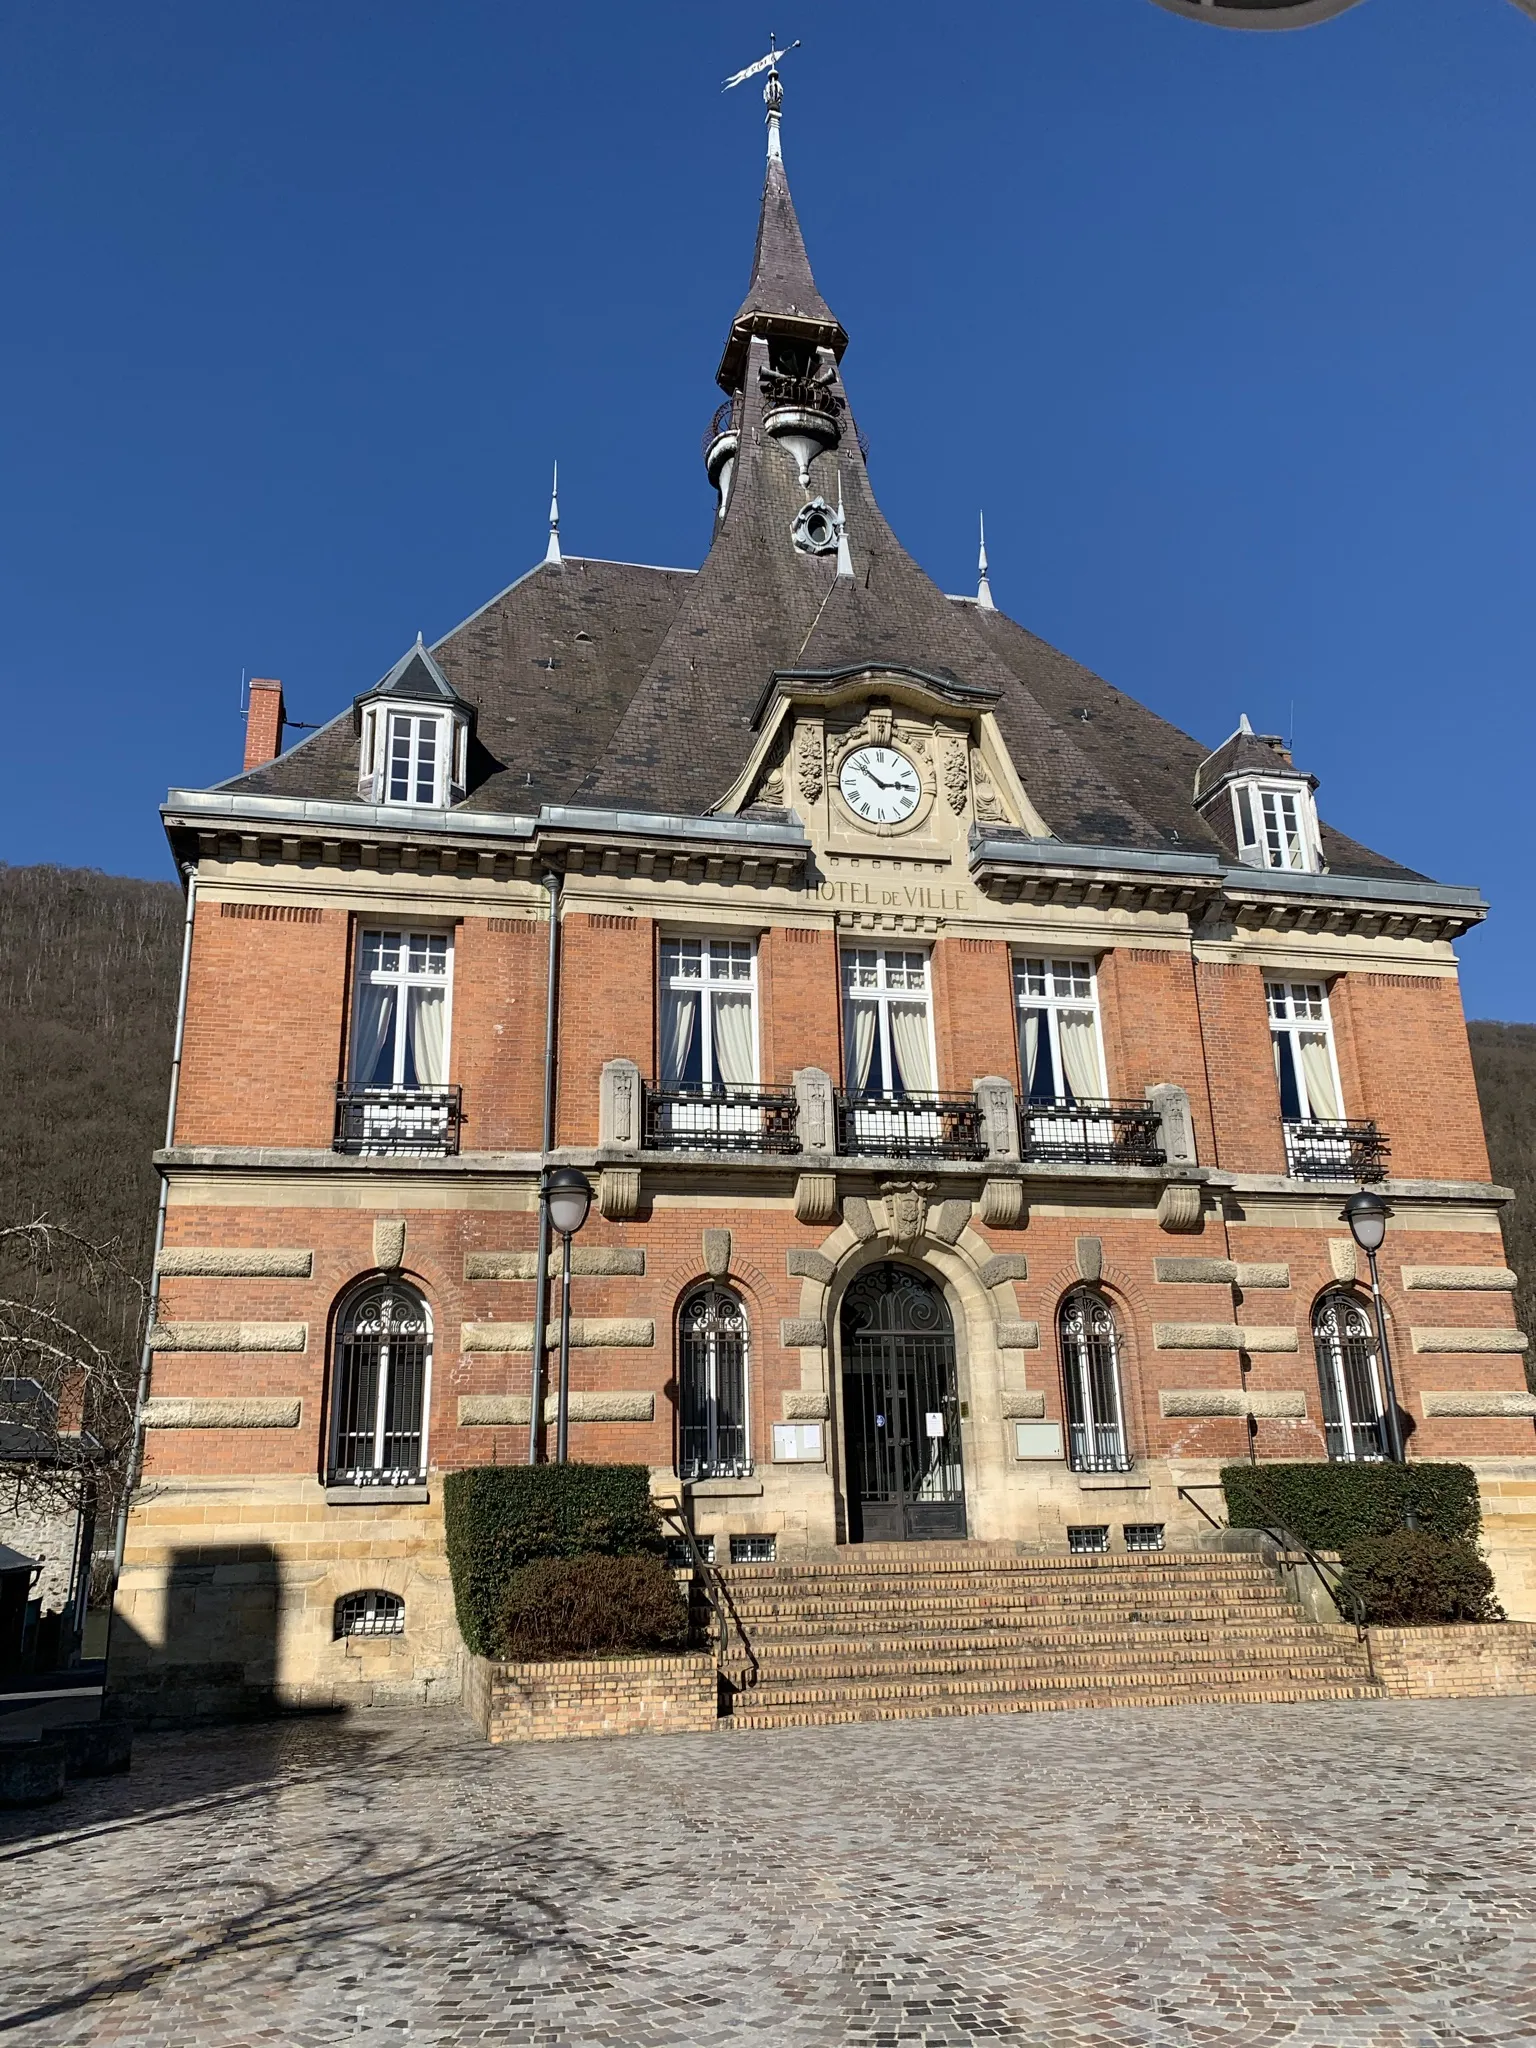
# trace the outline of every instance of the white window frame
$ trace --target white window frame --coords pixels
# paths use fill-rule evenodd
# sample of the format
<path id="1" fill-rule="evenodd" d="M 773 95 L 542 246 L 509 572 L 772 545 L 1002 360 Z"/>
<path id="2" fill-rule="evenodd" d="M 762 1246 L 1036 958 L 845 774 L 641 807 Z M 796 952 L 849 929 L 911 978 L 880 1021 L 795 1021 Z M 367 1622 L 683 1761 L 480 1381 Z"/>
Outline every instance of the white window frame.
<path id="1" fill-rule="evenodd" d="M 1267 1012 L 1279 1086 L 1278 1037 L 1290 1038 L 1292 1063 L 1303 1122 L 1346 1122 L 1347 1110 L 1339 1073 L 1327 986 L 1322 982 L 1293 982 L 1266 972 L 1264 979 Z M 1338 1118 L 1318 1118 L 1312 1106 L 1300 1053 L 1301 1038 L 1323 1036 L 1327 1047 Z M 1303 1007 L 1298 1013 L 1298 997 Z M 1277 996 L 1281 1007 L 1277 1015 Z"/>
<path id="2" fill-rule="evenodd" d="M 1304 782 L 1287 779 L 1240 778 L 1232 786 L 1233 823 L 1240 859 L 1246 864 L 1276 871 L 1315 873 L 1321 870 L 1320 838 L 1313 792 Z M 1295 860 L 1290 859 L 1279 817 L 1281 804 L 1288 800 L 1295 805 Z"/>
<path id="3" fill-rule="evenodd" d="M 924 1009 L 934 1094 L 942 1093 L 937 1057 L 932 998 L 931 950 L 910 947 L 871 947 L 845 944 L 841 949 L 845 1043 L 843 1065 L 845 1087 L 851 1098 L 854 1086 L 848 1075 L 853 1046 L 852 1014 L 855 1003 L 872 1004 L 877 1011 L 877 1040 L 881 1071 L 888 1085 L 883 1093 L 858 1098 L 874 1102 L 899 1102 L 907 1098 L 896 1096 L 889 1086 L 894 1067 L 889 1014 L 893 1002 L 909 1006 L 920 997 Z M 874 955 L 877 980 L 871 988 L 851 989 L 848 978 L 849 964 L 861 955 Z M 912 961 L 920 963 L 921 983 L 916 987 L 909 981 L 893 984 L 890 979 L 892 958 L 900 958 L 904 977 L 913 973 Z"/>
<path id="4" fill-rule="evenodd" d="M 445 808 L 444 783 L 452 746 L 449 717 L 440 713 L 390 706 L 385 713 L 383 723 L 384 740 L 380 765 L 381 801 L 394 807 Z M 397 740 L 403 733 L 406 739 L 407 795 L 396 794 L 394 786 Z M 430 730 L 433 746 L 430 794 L 420 795 L 422 742 Z"/>
<path id="5" fill-rule="evenodd" d="M 747 993 L 750 1000 L 752 1044 L 752 1086 L 761 1083 L 760 1012 L 758 994 L 758 948 L 755 940 L 723 934 L 674 933 L 662 936 L 658 973 L 659 993 L 693 993 L 698 995 L 702 1090 L 715 1089 L 714 995 L 721 992 Z M 700 974 L 690 975 L 668 968 L 669 949 L 699 946 Z M 738 963 L 740 947 L 746 949 L 748 974 L 716 972 L 717 961 L 728 962 L 733 970 Z M 665 1017 L 665 1001 L 658 1004 L 658 1015 Z M 658 1058 L 658 1070 L 663 1070 L 663 1060 Z M 732 1084 L 720 1083 L 722 1089 Z"/>
<path id="6" fill-rule="evenodd" d="M 357 1036 L 361 1021 L 361 1006 L 357 999 L 366 972 L 372 985 L 392 987 L 396 992 L 394 1066 L 397 1074 L 403 1074 L 409 991 L 415 987 L 444 987 L 444 1079 L 416 1087 L 425 1094 L 447 1089 L 452 1068 L 454 932 L 428 926 L 388 926 L 372 924 L 358 927 L 353 978 L 351 1044 L 349 1054 L 349 1085 L 353 1093 L 404 1090 L 404 1080 L 376 1083 L 359 1076 Z M 369 971 L 365 964 L 366 943 L 371 939 L 394 940 L 403 965 L 392 973 L 382 969 Z M 424 941 L 430 950 L 435 941 L 443 943 L 444 967 L 442 975 L 424 970 L 413 973 L 408 964 L 411 943 Z"/>
<path id="7" fill-rule="evenodd" d="M 1107 1067 L 1097 983 L 1097 960 L 1091 956 L 1046 956 L 1015 953 L 1012 962 L 1016 1015 L 1016 1042 L 1018 1049 L 1022 1104 L 1029 1107 L 1031 1076 L 1023 1072 L 1022 1020 L 1025 1011 L 1045 1011 L 1053 1073 L 1059 1085 L 1065 1078 L 1061 1054 L 1059 1017 L 1062 1011 L 1092 1009 L 1101 1095 L 1093 1100 L 1109 1101 Z M 1020 984 L 1027 983 L 1037 968 L 1050 987 L 1047 993 L 1037 994 Z M 1072 986 L 1067 994 L 1060 993 L 1061 969 Z M 1086 978 L 1087 995 L 1076 992 L 1076 982 Z"/>

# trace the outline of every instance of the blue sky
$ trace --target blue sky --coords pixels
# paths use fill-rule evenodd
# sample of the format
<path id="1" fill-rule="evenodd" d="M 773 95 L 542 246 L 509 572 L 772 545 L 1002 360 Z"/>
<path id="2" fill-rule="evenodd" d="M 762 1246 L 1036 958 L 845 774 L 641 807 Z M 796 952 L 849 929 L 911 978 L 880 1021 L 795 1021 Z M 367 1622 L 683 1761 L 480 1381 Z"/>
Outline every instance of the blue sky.
<path id="1" fill-rule="evenodd" d="M 845 369 L 886 512 L 918 559 L 949 589 L 973 587 L 975 509 L 985 506 L 997 600 L 1028 625 L 1213 744 L 1246 712 L 1261 729 L 1289 731 L 1339 826 L 1442 879 L 1481 883 L 1495 915 L 1463 948 L 1470 1014 L 1536 1019 L 1536 911 L 1530 886 L 1536 524 L 1535 23 L 1501 0 L 1372 0 L 1330 25 L 1288 35 L 1234 35 L 1186 23 L 1140 0 L 981 0 L 962 10 L 867 0 L 772 14 L 730 4 L 298 4 L 0 3 L 0 375 L 0 672 L 11 758 L 0 858 L 168 874 L 155 808 L 170 783 L 207 783 L 238 768 L 240 671 L 283 677 L 294 717 L 321 721 L 385 669 L 418 630 L 438 636 L 540 555 L 551 457 L 560 456 L 565 540 L 572 552 L 692 565 L 707 543 L 711 503 L 698 453 L 720 342 L 747 275 L 761 172 L 761 99 L 717 84 L 763 48 L 768 21 L 805 45 L 786 65 L 786 159 L 820 284 L 853 337 Z"/>

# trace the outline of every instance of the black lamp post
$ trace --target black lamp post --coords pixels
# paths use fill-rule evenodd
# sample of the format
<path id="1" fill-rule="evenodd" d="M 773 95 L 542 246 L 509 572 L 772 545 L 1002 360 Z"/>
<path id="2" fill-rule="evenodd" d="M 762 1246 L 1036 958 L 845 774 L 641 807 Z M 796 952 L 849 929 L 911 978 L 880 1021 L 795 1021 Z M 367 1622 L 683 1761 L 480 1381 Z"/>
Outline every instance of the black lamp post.
<path id="1" fill-rule="evenodd" d="M 1382 1197 L 1364 1187 L 1349 1198 L 1343 1212 L 1355 1242 L 1367 1255 L 1380 1357 L 1383 1369 L 1388 1447 L 1392 1460 L 1401 1465 L 1406 1462 L 1376 1256 L 1383 1242 L 1390 1210 Z M 1416 1526 L 1416 1519 L 1410 1504 L 1405 1518 L 1410 1527 Z"/>
<path id="2" fill-rule="evenodd" d="M 578 1168 L 558 1167 L 547 1178 L 547 1198 L 551 1223 L 562 1239 L 562 1283 L 556 1449 L 556 1462 L 565 1463 L 568 1455 L 571 1274 L 571 1239 L 585 1224 L 593 1194 L 591 1183 Z"/>

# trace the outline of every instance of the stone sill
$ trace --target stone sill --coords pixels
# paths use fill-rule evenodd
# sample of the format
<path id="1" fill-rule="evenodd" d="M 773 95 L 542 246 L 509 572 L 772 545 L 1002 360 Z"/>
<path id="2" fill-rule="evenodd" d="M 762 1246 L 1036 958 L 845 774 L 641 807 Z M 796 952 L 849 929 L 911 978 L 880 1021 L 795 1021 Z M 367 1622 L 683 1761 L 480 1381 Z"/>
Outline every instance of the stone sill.
<path id="1" fill-rule="evenodd" d="M 684 1491 L 691 1498 L 697 1500 L 761 1497 L 764 1491 L 763 1481 L 751 1478 L 719 1479 L 685 1482 Z"/>
<path id="2" fill-rule="evenodd" d="M 1149 1491 L 1153 1483 L 1150 1476 L 1141 1472 L 1133 1471 L 1126 1473 L 1079 1473 L 1075 1475 L 1079 1488 L 1085 1491 Z"/>
<path id="3" fill-rule="evenodd" d="M 423 1504 L 430 1501 L 430 1488 L 424 1484 L 419 1486 L 325 1487 L 325 1504 L 334 1507 Z"/>

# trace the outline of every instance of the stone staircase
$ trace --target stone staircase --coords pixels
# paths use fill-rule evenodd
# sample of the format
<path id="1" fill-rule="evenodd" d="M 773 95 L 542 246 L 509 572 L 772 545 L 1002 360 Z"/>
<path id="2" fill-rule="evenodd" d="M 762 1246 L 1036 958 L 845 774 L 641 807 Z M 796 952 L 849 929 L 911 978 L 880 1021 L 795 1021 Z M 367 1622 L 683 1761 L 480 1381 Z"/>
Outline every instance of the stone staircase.
<path id="1" fill-rule="evenodd" d="M 725 1567 L 720 1571 L 737 1624 L 725 1673 L 736 1689 L 726 1726 L 740 1730 L 947 1715 L 995 1714 L 1077 1707 L 1311 1701 L 1379 1696 L 1366 1651 L 1351 1627 L 1312 1623 L 1288 1597 L 1276 1572 L 1255 1556 L 1234 1553 L 1022 1554 L 1010 1547 L 969 1542 L 850 1546 L 832 1561 Z"/>

